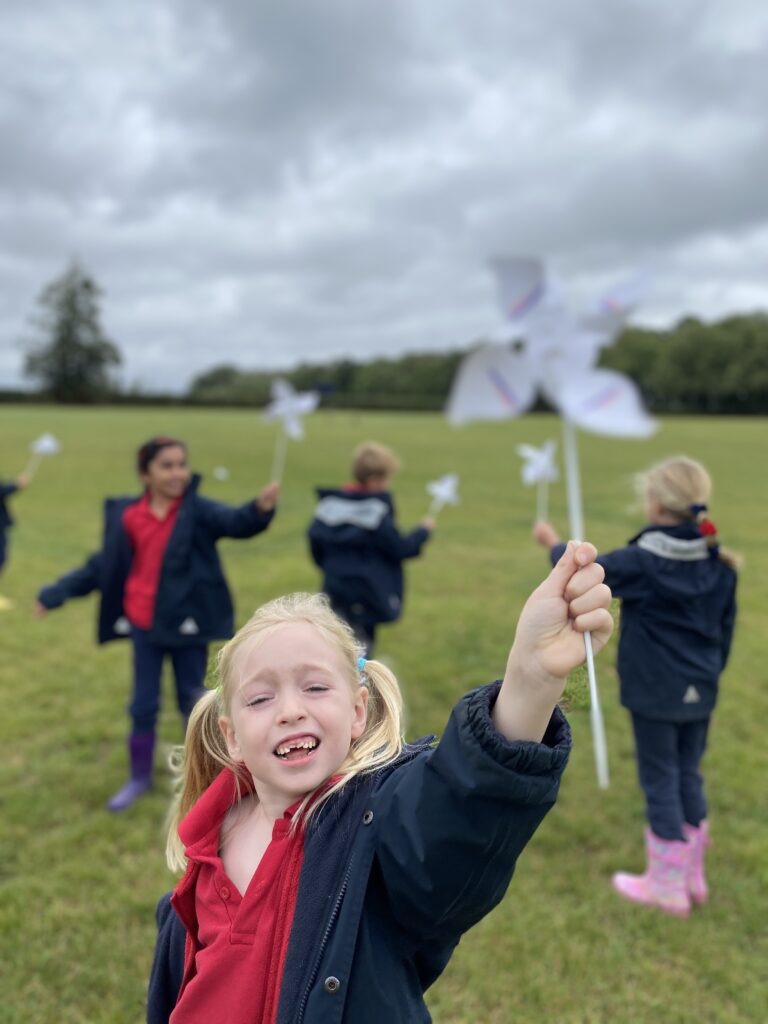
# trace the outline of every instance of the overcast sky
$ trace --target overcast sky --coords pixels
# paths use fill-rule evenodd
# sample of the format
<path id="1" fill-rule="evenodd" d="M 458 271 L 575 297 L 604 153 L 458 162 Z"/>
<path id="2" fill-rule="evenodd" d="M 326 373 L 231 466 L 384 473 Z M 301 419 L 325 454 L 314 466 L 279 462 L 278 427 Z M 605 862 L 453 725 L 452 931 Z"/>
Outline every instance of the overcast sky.
<path id="1" fill-rule="evenodd" d="M 764 0 L 545 0 L 528 5 L 501 0 L 215 0 L 6 1 L 0 15 L 0 387 L 19 384 L 30 315 L 41 287 L 76 257 L 103 287 L 103 326 L 124 355 L 123 383 L 180 391 L 197 372 L 226 361 L 247 368 L 286 367 L 300 361 L 461 348 L 498 324 L 489 255 L 541 255 L 563 277 L 574 304 L 638 266 L 652 269 L 654 281 L 636 322 L 665 326 L 688 312 L 706 319 L 768 307 L 768 8 Z"/>

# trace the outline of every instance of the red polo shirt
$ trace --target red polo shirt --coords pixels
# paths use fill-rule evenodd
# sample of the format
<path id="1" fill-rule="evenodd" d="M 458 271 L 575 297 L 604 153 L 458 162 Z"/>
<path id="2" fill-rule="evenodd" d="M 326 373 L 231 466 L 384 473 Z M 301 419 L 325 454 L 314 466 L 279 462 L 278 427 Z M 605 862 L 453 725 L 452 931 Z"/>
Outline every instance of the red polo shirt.
<path id="1" fill-rule="evenodd" d="M 221 826 L 234 797 L 235 776 L 225 769 L 205 792 L 181 824 L 179 830 L 188 860 L 187 871 L 171 899 L 188 931 L 184 979 L 177 1004 L 169 1024 L 273 1024 L 277 1013 L 281 979 L 294 913 L 303 856 L 303 836 L 300 829 L 290 833 L 291 819 L 299 801 L 274 822 L 272 838 L 243 896 L 226 874 L 219 852 Z"/>
<path id="2" fill-rule="evenodd" d="M 165 551 L 175 524 L 182 497 L 173 502 L 164 518 L 160 518 L 151 510 L 149 491 L 141 499 L 124 510 L 122 518 L 123 526 L 133 547 L 133 558 L 124 592 L 124 605 L 125 615 L 132 624 L 140 629 L 149 630 L 153 626 L 156 598 Z"/>

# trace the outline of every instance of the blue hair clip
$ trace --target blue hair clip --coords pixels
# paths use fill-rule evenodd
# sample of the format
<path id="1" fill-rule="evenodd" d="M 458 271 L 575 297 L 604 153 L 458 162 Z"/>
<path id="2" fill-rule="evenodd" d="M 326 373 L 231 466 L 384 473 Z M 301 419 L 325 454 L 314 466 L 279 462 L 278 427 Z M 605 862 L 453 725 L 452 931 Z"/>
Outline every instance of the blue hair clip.
<path id="1" fill-rule="evenodd" d="M 359 672 L 364 673 L 367 662 L 365 658 L 361 656 L 358 659 L 357 666 Z"/>

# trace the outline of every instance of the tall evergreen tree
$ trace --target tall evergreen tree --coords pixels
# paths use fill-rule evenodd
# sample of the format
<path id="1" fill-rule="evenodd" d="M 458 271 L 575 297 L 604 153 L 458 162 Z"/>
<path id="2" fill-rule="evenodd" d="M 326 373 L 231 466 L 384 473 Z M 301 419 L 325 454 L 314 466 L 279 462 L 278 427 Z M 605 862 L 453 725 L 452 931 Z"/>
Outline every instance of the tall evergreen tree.
<path id="1" fill-rule="evenodd" d="M 102 291 L 95 282 L 74 260 L 63 274 L 49 283 L 36 300 L 40 312 L 32 319 L 40 338 L 32 344 L 25 360 L 24 374 L 40 382 L 42 390 L 59 402 L 92 402 L 106 396 L 113 390 L 109 371 L 122 362 L 119 350 L 105 335 L 101 327 L 99 301 Z"/>

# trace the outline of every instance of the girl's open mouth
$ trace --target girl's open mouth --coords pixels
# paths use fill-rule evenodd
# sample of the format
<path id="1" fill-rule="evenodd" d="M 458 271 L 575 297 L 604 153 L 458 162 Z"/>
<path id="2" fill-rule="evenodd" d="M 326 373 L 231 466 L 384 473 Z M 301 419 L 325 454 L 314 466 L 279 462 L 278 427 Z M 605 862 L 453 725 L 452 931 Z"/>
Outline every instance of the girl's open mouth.
<path id="1" fill-rule="evenodd" d="M 275 756 L 284 761 L 289 762 L 305 760 L 310 757 L 319 746 L 320 742 L 316 737 L 310 736 L 303 736 L 292 739 L 288 739 L 276 747 L 274 751 Z"/>

